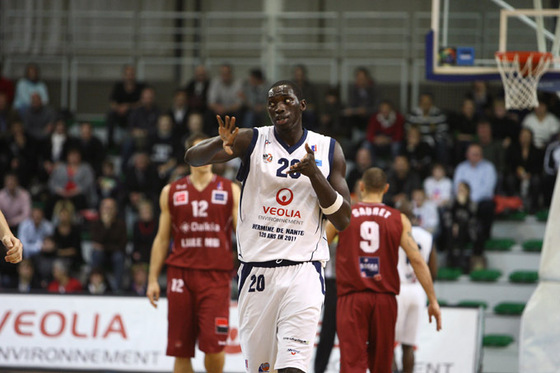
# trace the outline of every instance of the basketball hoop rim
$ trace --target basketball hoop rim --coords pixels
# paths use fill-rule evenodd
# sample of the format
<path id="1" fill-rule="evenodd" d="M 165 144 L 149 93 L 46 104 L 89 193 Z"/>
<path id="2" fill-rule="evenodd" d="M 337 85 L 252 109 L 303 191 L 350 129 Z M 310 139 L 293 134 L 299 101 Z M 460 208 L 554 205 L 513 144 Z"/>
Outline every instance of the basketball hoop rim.
<path id="1" fill-rule="evenodd" d="M 548 52 L 528 51 L 506 51 L 502 52 L 498 51 L 499 52 L 495 52 L 495 57 L 503 62 L 513 62 L 517 59 L 518 62 L 523 65 L 531 58 L 533 64 L 538 63 L 542 59 L 552 61 L 553 57 L 552 53 Z"/>

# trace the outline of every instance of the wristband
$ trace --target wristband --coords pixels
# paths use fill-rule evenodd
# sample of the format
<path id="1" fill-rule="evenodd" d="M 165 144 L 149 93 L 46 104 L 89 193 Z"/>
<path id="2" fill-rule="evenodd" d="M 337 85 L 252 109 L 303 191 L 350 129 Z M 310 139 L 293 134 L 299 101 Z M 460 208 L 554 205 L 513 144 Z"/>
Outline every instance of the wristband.
<path id="1" fill-rule="evenodd" d="M 337 196 L 336 199 L 332 205 L 326 208 L 321 207 L 322 210 L 325 215 L 329 215 L 333 214 L 339 210 L 342 205 L 344 201 L 344 200 L 340 193 L 336 192 Z"/>

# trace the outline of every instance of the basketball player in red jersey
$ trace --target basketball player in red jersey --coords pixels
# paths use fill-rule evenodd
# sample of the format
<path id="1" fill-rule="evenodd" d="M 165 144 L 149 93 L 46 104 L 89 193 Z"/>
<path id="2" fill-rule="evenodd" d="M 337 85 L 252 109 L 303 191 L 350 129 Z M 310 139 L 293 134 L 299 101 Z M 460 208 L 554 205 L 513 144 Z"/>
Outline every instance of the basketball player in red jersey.
<path id="1" fill-rule="evenodd" d="M 198 339 L 199 349 L 205 353 L 205 368 L 208 373 L 222 373 L 225 361 L 224 349 L 228 334 L 230 288 L 233 266 L 231 235 L 232 229 L 236 227 L 240 187 L 229 180 L 212 173 L 212 165 L 197 167 L 191 166 L 191 174 L 165 186 L 160 195 L 161 212 L 158 231 L 152 247 L 147 295 L 152 305 L 156 308 L 160 293 L 158 280 L 163 264 L 167 264 L 168 334 L 167 356 L 175 356 L 174 373 L 193 372 L 191 360 L 195 353 L 195 346 Z M 207 137 L 196 133 L 187 141 L 190 148 Z M 171 238 L 173 239 L 172 251 L 167 255 Z"/>
<path id="2" fill-rule="evenodd" d="M 417 277 L 428 297 L 429 303 L 428 311 L 430 323 L 435 316 L 437 330 L 441 330 L 441 315 L 429 270 L 413 238 L 409 219 L 398 211 L 381 203 L 383 197 L 389 187 L 385 173 L 380 168 L 371 168 L 365 172 L 360 182 L 361 201 L 352 207 L 352 217 L 349 227 L 339 233 L 332 224 L 327 223 L 327 237 L 330 243 L 338 233 L 339 241 L 336 255 L 337 309 L 337 328 L 340 345 L 341 361 L 340 372 L 345 373 L 365 372 L 368 368 L 372 372 L 391 373 L 397 312 L 397 303 L 395 297 L 399 292 L 400 282 L 397 269 L 399 244 L 404 249 Z"/>

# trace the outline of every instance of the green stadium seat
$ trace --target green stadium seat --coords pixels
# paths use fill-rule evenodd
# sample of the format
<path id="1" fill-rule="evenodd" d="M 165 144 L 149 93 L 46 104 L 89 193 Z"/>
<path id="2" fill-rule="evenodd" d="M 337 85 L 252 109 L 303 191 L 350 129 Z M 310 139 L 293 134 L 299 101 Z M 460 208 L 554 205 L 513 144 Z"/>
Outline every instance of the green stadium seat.
<path id="1" fill-rule="evenodd" d="M 513 336 L 504 334 L 488 334 L 483 337 L 483 346 L 486 347 L 506 347 L 511 344 L 514 340 Z"/>
<path id="2" fill-rule="evenodd" d="M 521 315 L 524 309 L 526 304 L 525 303 L 513 302 L 504 302 L 500 303 L 494 307 L 494 313 L 501 315 Z"/>
<path id="3" fill-rule="evenodd" d="M 513 271 L 509 276 L 509 281 L 515 283 L 536 283 L 538 280 L 538 272 L 536 271 Z"/>
<path id="4" fill-rule="evenodd" d="M 537 220 L 542 222 L 546 222 L 548 220 L 549 210 L 540 210 L 542 211 L 538 211 L 535 215 Z"/>
<path id="5" fill-rule="evenodd" d="M 535 239 L 531 240 L 529 240 L 525 241 L 522 245 L 523 250 L 527 252 L 541 252 L 543 243 L 543 240 Z"/>
<path id="6" fill-rule="evenodd" d="M 515 244 L 516 243 L 514 239 L 510 238 L 490 238 L 485 244 L 485 248 L 486 250 L 495 251 L 510 251 L 511 249 Z"/>
<path id="7" fill-rule="evenodd" d="M 455 281 L 462 275 L 462 271 L 460 268 L 442 267 L 438 270 L 437 276 L 437 280 L 444 281 Z"/>
<path id="8" fill-rule="evenodd" d="M 478 300 L 463 300 L 458 303 L 457 306 L 467 308 L 477 308 L 481 307 L 486 310 L 488 306 L 487 302 Z"/>
<path id="9" fill-rule="evenodd" d="M 482 270 L 477 270 L 471 271 L 470 276 L 471 281 L 482 282 L 493 282 L 497 281 L 499 277 L 501 277 L 502 273 L 501 271 L 493 269 L 480 269 Z"/>

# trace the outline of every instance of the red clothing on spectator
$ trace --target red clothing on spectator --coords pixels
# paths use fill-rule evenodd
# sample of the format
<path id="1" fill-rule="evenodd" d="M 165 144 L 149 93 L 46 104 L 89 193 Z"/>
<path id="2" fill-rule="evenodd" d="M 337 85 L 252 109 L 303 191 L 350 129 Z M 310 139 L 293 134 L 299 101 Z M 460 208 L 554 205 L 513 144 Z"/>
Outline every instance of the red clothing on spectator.
<path id="1" fill-rule="evenodd" d="M 401 114 L 393 110 L 388 117 L 384 117 L 380 112 L 373 114 L 370 118 L 367 129 L 367 140 L 371 143 L 373 143 L 375 136 L 380 135 L 390 136 L 393 142 L 401 142 L 403 138 L 405 119 Z"/>
<path id="2" fill-rule="evenodd" d="M 52 281 L 48 286 L 47 291 L 53 293 L 59 293 L 63 294 L 66 293 L 73 293 L 82 291 L 82 284 L 77 279 L 70 277 L 68 282 L 66 285 L 62 285 L 56 280 Z"/>
<path id="3" fill-rule="evenodd" d="M 10 106 L 13 102 L 15 92 L 15 88 L 14 83 L 10 80 L 4 77 L 0 77 L 0 91 L 6 94 L 8 103 Z"/>

